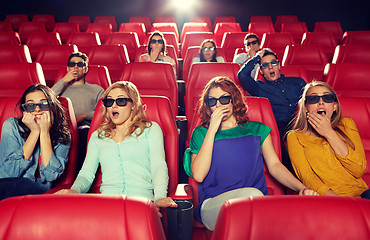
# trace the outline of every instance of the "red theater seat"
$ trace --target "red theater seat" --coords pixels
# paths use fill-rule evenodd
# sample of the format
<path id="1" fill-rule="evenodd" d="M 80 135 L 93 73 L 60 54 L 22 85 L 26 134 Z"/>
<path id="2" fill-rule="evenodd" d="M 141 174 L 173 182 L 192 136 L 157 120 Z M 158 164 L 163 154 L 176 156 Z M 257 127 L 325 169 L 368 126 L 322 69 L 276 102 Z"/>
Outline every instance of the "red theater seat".
<path id="1" fill-rule="evenodd" d="M 108 23 L 112 25 L 112 28 L 113 32 L 117 32 L 117 22 L 115 16 L 96 16 L 94 20 L 94 23 Z"/>
<path id="2" fill-rule="evenodd" d="M 211 62 L 209 63 L 196 63 L 192 64 L 187 81 L 185 83 L 186 90 L 185 97 L 185 114 L 187 119 L 188 125 L 188 134 L 191 130 L 190 127 L 195 113 L 197 109 L 200 96 L 206 84 L 213 78 L 217 76 L 226 76 L 233 80 L 240 88 L 241 86 L 237 74 L 240 68 L 237 63 L 217 63 Z"/>
<path id="3" fill-rule="evenodd" d="M 147 16 L 132 16 L 131 18 L 130 16 L 129 22 L 132 23 L 143 23 L 145 26 L 145 28 L 148 32 L 151 28 L 151 24 L 152 25 L 150 18 Z"/>
<path id="4" fill-rule="evenodd" d="M 32 22 L 40 22 L 44 23 L 47 31 L 49 32 L 53 31 L 55 24 L 56 23 L 54 15 L 48 14 L 35 14 L 34 16 L 33 14 Z"/>
<path id="5" fill-rule="evenodd" d="M 75 23 L 79 24 L 79 28 L 81 32 L 86 32 L 88 24 L 91 23 L 90 17 L 88 16 L 80 15 L 76 15 L 74 16 L 70 16 L 68 20 L 68 22 Z"/>
<path id="6" fill-rule="evenodd" d="M 282 23 L 293 22 L 298 22 L 298 18 L 297 15 L 278 15 L 277 17 L 276 15 L 275 25 L 274 23 L 275 30 L 276 32 L 280 32 L 281 30 L 281 25 Z"/>
<path id="7" fill-rule="evenodd" d="M 53 32 L 58 32 L 60 36 L 61 41 L 63 44 L 66 43 L 69 36 L 72 33 L 80 32 L 79 24 L 78 23 L 64 22 L 57 22 L 54 27 Z"/>
<path id="8" fill-rule="evenodd" d="M 32 59 L 35 61 L 40 51 L 40 48 L 44 46 L 55 45 L 61 45 L 61 40 L 59 34 L 60 33 L 52 32 L 43 32 L 37 33 L 39 32 L 32 32 L 34 33 L 30 33 L 28 38 L 26 42 L 26 44 L 29 48 Z"/>
<path id="9" fill-rule="evenodd" d="M 303 34 L 301 45 L 308 46 L 321 46 L 325 52 L 329 61 L 331 61 L 333 57 L 334 51 L 337 45 L 337 41 L 334 36 L 333 33 L 329 32 L 307 32 Z"/>
<path id="10" fill-rule="evenodd" d="M 30 34 L 33 33 L 38 33 L 47 32 L 46 29 L 45 24 L 40 22 L 23 22 L 21 24 L 18 32 L 22 43 L 26 43 Z"/>
<path id="11" fill-rule="evenodd" d="M 31 63 L 0 63 L 0 86 L 1 84 L 0 92 L 0 96 L 15 96 L 20 97 L 26 89 L 31 85 L 37 83 L 41 84 L 46 85 L 44 76 L 42 68 L 40 64 L 35 62 Z"/>
<path id="12" fill-rule="evenodd" d="M 23 93 L 23 92 L 14 96 L 4 96 L 0 95 L 0 135 L 2 131 L 3 122 L 4 123 L 8 118 L 15 117 L 20 118 L 22 115 L 22 113 L 18 110 L 19 108 L 16 109 L 16 105 Z M 1 139 L 1 135 L 0 136 L 0 141 Z"/>
<path id="13" fill-rule="evenodd" d="M 127 65 L 121 79 L 123 81 L 128 81 L 134 83 L 142 95 L 152 95 L 163 96 L 167 97 L 170 101 L 172 108 L 173 114 L 176 116 L 178 113 L 178 89 L 173 69 L 171 64 L 167 63 L 136 62 Z"/>
<path id="14" fill-rule="evenodd" d="M 264 15 L 266 16 L 261 15 L 259 16 L 251 16 L 250 18 L 250 22 L 271 22 L 272 24 L 272 20 L 271 16 Z"/>
<path id="15" fill-rule="evenodd" d="M 184 39 L 181 46 L 181 56 L 184 60 L 185 59 L 187 52 L 188 48 L 194 46 L 200 47 L 201 43 L 206 39 L 213 39 L 214 34 L 211 32 L 189 32 L 185 34 Z"/>
<path id="16" fill-rule="evenodd" d="M 348 44 L 342 45 L 337 45 L 335 49 L 333 58 L 332 63 L 370 63 L 370 41 L 368 45 L 346 45 Z"/>
<path id="17" fill-rule="evenodd" d="M 326 197 L 304 196 L 270 196 L 228 200 L 222 207 L 214 231 L 212 240 L 235 240 L 243 239 L 247 240 L 264 239 L 297 239 L 314 239 L 361 239 L 365 240 L 370 238 L 370 205 L 369 200 L 343 197 Z"/>
<path id="18" fill-rule="evenodd" d="M 328 59 L 322 47 L 314 46 L 291 45 L 286 47 L 284 55 L 282 62 L 282 66 L 294 66 L 303 67 L 306 71 L 309 77 L 308 81 L 310 82 L 313 80 L 323 80 L 323 73 L 325 66 L 328 62 Z"/>
<path id="19" fill-rule="evenodd" d="M 69 56 L 74 52 L 78 51 L 76 45 L 67 44 L 69 45 L 56 45 L 44 46 L 40 48 L 40 51 L 36 59 L 37 62 L 41 64 L 45 77 L 46 83 L 49 87 L 53 87 L 55 77 L 61 67 L 66 68 Z"/>
<path id="20" fill-rule="evenodd" d="M 21 43 L 19 35 L 17 32 L 0 32 L 0 45 L 20 45 Z"/>
<path id="21" fill-rule="evenodd" d="M 209 32 L 209 28 L 207 24 L 207 23 L 189 22 L 186 23 L 185 22 L 182 28 L 181 34 L 181 38 L 180 40 L 182 44 L 184 42 L 185 34 L 189 32 Z"/>
<path id="22" fill-rule="evenodd" d="M 140 45 L 144 44 L 147 38 L 146 33 L 147 30 L 146 29 L 144 23 L 132 22 L 128 23 L 121 23 L 119 30 L 119 32 L 128 32 L 128 33 L 132 32 L 136 32 L 138 36 Z M 150 30 L 149 28 L 148 30 Z"/>
<path id="23" fill-rule="evenodd" d="M 285 49 L 287 45 L 291 45 L 294 44 L 294 39 L 292 34 L 291 33 L 283 32 L 277 32 L 275 33 L 265 33 L 260 41 L 261 45 L 261 48 L 270 48 L 271 50 L 277 54 L 279 60 L 282 61 L 284 54 Z"/>
<path id="24" fill-rule="evenodd" d="M 260 41 L 261 41 L 262 38 L 264 33 L 274 33 L 275 31 L 274 27 L 272 23 L 273 22 L 250 22 L 248 26 L 248 31 L 249 33 L 253 33 L 257 35 Z"/>
<path id="25" fill-rule="evenodd" d="M 176 38 L 176 42 L 179 43 L 179 35 L 177 25 L 176 23 L 170 23 L 172 22 L 166 23 L 162 22 L 156 23 L 156 22 L 152 24 L 151 32 L 158 31 L 163 33 L 166 32 L 173 32 L 175 34 Z"/>
<path id="26" fill-rule="evenodd" d="M 368 81 L 368 72 L 370 68 L 370 64 L 366 63 L 361 64 L 347 63 L 340 63 L 336 64 L 327 64 L 324 71 L 324 81 L 330 85 L 336 92 L 338 96 L 357 97 L 370 98 L 370 81 Z"/>
<path id="27" fill-rule="evenodd" d="M 281 26 L 281 32 L 287 32 L 292 34 L 295 42 L 295 44 L 301 44 L 303 34 L 309 31 L 305 22 L 286 22 L 288 23 L 283 23 Z"/>
<path id="28" fill-rule="evenodd" d="M 217 24 L 220 23 L 230 22 L 234 23 L 236 22 L 236 18 L 233 16 L 216 16 L 214 20 L 213 29 L 214 31 L 215 29 Z"/>
<path id="29" fill-rule="evenodd" d="M 244 46 L 244 39 L 247 33 L 248 32 L 237 32 L 239 33 L 231 32 L 225 32 L 222 40 L 221 47 L 223 50 L 226 58 L 225 61 L 228 62 L 233 62 L 234 55 L 237 48 L 243 48 Z"/>
<path id="30" fill-rule="evenodd" d="M 121 32 L 115 32 L 108 35 L 106 40 L 105 45 L 124 45 L 126 46 L 130 62 L 134 62 L 137 51 L 140 46 L 139 40 L 136 32 L 125 33 Z"/>
<path id="31" fill-rule="evenodd" d="M 7 14 L 5 18 L 6 23 L 7 22 L 10 22 L 12 25 L 13 30 L 18 32 L 21 24 L 23 22 L 29 22 L 29 20 L 28 15 L 24 14 Z"/>
<path id="32" fill-rule="evenodd" d="M 107 36 L 113 32 L 112 27 L 113 26 L 109 23 L 99 23 L 95 22 L 88 24 L 88 26 L 86 32 L 97 33 L 98 33 L 101 40 L 101 43 L 104 44 L 107 37 Z"/>
<path id="33" fill-rule="evenodd" d="M 125 45 L 100 45 L 91 47 L 89 52 L 86 54 L 89 58 L 89 65 L 102 65 L 108 67 L 109 74 L 113 83 L 120 80 L 123 72 L 124 72 L 126 65 L 130 62 L 127 50 Z"/>
<path id="34" fill-rule="evenodd" d="M 67 40 L 66 44 L 73 44 L 77 46 L 79 51 L 86 54 L 90 49 L 90 47 L 94 46 L 101 45 L 101 43 L 100 38 L 98 33 L 84 32 L 81 32 L 77 33 L 72 33 Z"/>
<path id="35" fill-rule="evenodd" d="M 240 24 L 235 22 L 220 22 L 215 25 L 214 34 L 214 40 L 217 46 L 217 47 L 221 47 L 222 40 L 225 32 L 242 32 Z"/>
<path id="36" fill-rule="evenodd" d="M 15 62 L 22 63 L 27 63 L 25 62 L 31 63 L 32 61 L 29 49 L 26 45 L 0 45 L 0 62 L 3 63 L 12 63 L 10 62 L 17 63 Z"/>
<path id="37" fill-rule="evenodd" d="M 10 22 L 0 21 L 0 32 L 12 32 L 13 30 L 12 26 Z"/>
<path id="38" fill-rule="evenodd" d="M 155 17 L 154 23 L 176 23 L 176 18 L 173 16 L 159 16 Z"/>
<path id="39" fill-rule="evenodd" d="M 323 21 L 321 22 L 315 22 L 315 24 L 313 32 L 329 32 L 333 34 L 337 45 L 338 44 L 339 44 L 342 38 L 343 34 L 343 29 L 342 31 L 341 23 L 338 21 Z"/>
<path id="40" fill-rule="evenodd" d="M 111 84 L 111 80 L 109 75 L 108 68 L 105 66 L 89 66 L 88 74 L 87 74 L 85 78 L 86 82 L 90 83 L 91 84 L 96 84 L 100 86 L 106 90 Z M 62 67 L 58 72 L 55 79 L 55 83 L 64 77 L 67 73 L 67 67 Z"/>
<path id="41" fill-rule="evenodd" d="M 165 235 L 156 209 L 153 203 L 148 199 L 136 197 L 116 196 L 109 196 L 81 194 L 79 195 L 36 195 L 30 196 L 9 198 L 0 202 L 0 209 L 1 213 L 0 220 L 0 238 L 5 239 L 53 239 L 57 240 L 72 239 L 120 239 L 129 240 L 133 239 L 138 240 L 165 240 Z"/>
<path id="42" fill-rule="evenodd" d="M 352 45 L 366 45 L 370 44 L 370 31 L 346 31 L 343 35 L 343 37 L 341 43 L 341 44 Z"/>
<path id="43" fill-rule="evenodd" d="M 197 16 L 193 17 L 190 17 L 189 22 L 193 22 L 206 23 L 208 27 L 208 31 L 211 32 L 213 31 L 213 28 L 210 17 L 208 16 Z"/>

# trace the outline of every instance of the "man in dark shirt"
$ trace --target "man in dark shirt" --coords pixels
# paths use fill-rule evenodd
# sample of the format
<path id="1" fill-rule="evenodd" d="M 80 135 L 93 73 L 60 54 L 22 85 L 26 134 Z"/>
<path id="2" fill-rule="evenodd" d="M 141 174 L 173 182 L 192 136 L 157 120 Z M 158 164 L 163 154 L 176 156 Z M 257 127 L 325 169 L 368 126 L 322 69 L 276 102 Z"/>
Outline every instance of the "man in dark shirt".
<path id="1" fill-rule="evenodd" d="M 269 49 L 264 48 L 255 55 L 255 56 L 245 63 L 238 73 L 239 79 L 243 87 L 250 95 L 255 96 L 269 98 L 271 105 L 279 130 L 281 141 L 281 145 L 283 164 L 290 170 L 294 172 L 285 148 L 284 141 L 285 134 L 290 128 L 290 124 L 294 117 L 298 102 L 302 94 L 303 88 L 307 83 L 300 77 L 286 77 L 282 74 L 280 74 L 280 65 L 276 54 Z M 251 72 L 258 63 L 260 68 L 259 70 L 266 81 L 254 80 L 251 76 Z"/>

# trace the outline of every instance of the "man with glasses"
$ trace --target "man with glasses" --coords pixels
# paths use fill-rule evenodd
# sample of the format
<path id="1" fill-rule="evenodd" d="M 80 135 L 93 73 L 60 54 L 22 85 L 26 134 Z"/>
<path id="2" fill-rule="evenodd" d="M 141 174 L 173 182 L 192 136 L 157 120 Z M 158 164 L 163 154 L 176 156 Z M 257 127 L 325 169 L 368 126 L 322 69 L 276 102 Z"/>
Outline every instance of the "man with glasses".
<path id="1" fill-rule="evenodd" d="M 84 158 L 86 151 L 87 133 L 97 104 L 100 98 L 102 98 L 104 94 L 104 90 L 101 86 L 94 84 L 90 84 L 85 81 L 85 77 L 88 72 L 88 57 L 84 53 L 76 52 L 69 55 L 67 66 L 67 74 L 55 84 L 52 89 L 58 97 L 59 96 L 68 97 L 72 103 L 78 126 L 80 140 L 79 143 L 79 159 Z"/>
<path id="2" fill-rule="evenodd" d="M 294 174 L 294 171 L 290 162 L 284 143 L 285 134 L 291 127 L 291 122 L 294 118 L 298 102 L 302 94 L 306 82 L 301 77 L 286 77 L 282 74 L 280 74 L 280 65 L 276 54 L 269 49 L 265 48 L 255 54 L 255 56 L 245 63 L 238 73 L 239 79 L 243 87 L 251 96 L 264 97 L 270 100 L 271 105 L 279 131 L 281 140 L 281 148 L 283 164 Z M 251 73 L 256 66 L 259 66 L 259 70 L 266 81 L 255 80 L 251 75 Z"/>
<path id="3" fill-rule="evenodd" d="M 256 54 L 260 49 L 260 44 L 259 39 L 257 35 L 253 33 L 249 33 L 245 36 L 244 41 L 244 42 L 246 53 L 241 53 L 235 56 L 234 57 L 233 62 L 236 63 L 237 63 L 242 67 L 244 63 L 245 63 L 250 59 L 256 55 Z M 258 70 L 258 65 L 256 65 L 255 69 L 252 70 L 251 75 L 253 78 Z"/>

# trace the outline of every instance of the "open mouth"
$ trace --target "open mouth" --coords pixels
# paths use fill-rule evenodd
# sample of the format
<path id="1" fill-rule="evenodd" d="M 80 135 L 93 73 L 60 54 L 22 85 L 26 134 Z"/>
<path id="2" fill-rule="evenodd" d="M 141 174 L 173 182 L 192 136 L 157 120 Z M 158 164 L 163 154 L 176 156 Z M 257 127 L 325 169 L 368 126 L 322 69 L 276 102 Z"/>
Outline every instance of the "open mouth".
<path id="1" fill-rule="evenodd" d="M 269 74 L 271 78 L 275 77 L 276 73 L 273 71 L 274 72 L 270 72 Z"/>
<path id="2" fill-rule="evenodd" d="M 324 110 L 320 110 L 316 112 L 320 115 L 326 115 L 326 111 Z"/>
<path id="3" fill-rule="evenodd" d="M 119 112 L 115 111 L 113 111 L 112 114 L 113 118 L 118 118 L 119 114 Z"/>

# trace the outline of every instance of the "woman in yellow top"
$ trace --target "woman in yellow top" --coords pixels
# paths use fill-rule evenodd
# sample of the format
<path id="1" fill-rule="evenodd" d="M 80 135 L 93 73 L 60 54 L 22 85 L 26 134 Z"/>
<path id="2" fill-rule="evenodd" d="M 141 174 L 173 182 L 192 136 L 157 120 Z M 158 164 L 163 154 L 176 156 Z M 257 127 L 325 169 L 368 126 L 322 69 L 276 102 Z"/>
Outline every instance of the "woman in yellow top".
<path id="1" fill-rule="evenodd" d="M 361 179 L 366 169 L 366 161 L 364 149 L 356 126 L 354 122 L 351 118 L 341 116 L 341 107 L 337 97 L 333 89 L 327 84 L 323 82 L 315 81 L 305 86 L 300 103 L 300 107 L 293 127 L 287 137 L 288 151 L 295 171 L 300 180 L 308 187 L 316 191 L 321 195 L 361 197 L 370 199 L 370 191 L 365 182 Z"/>

